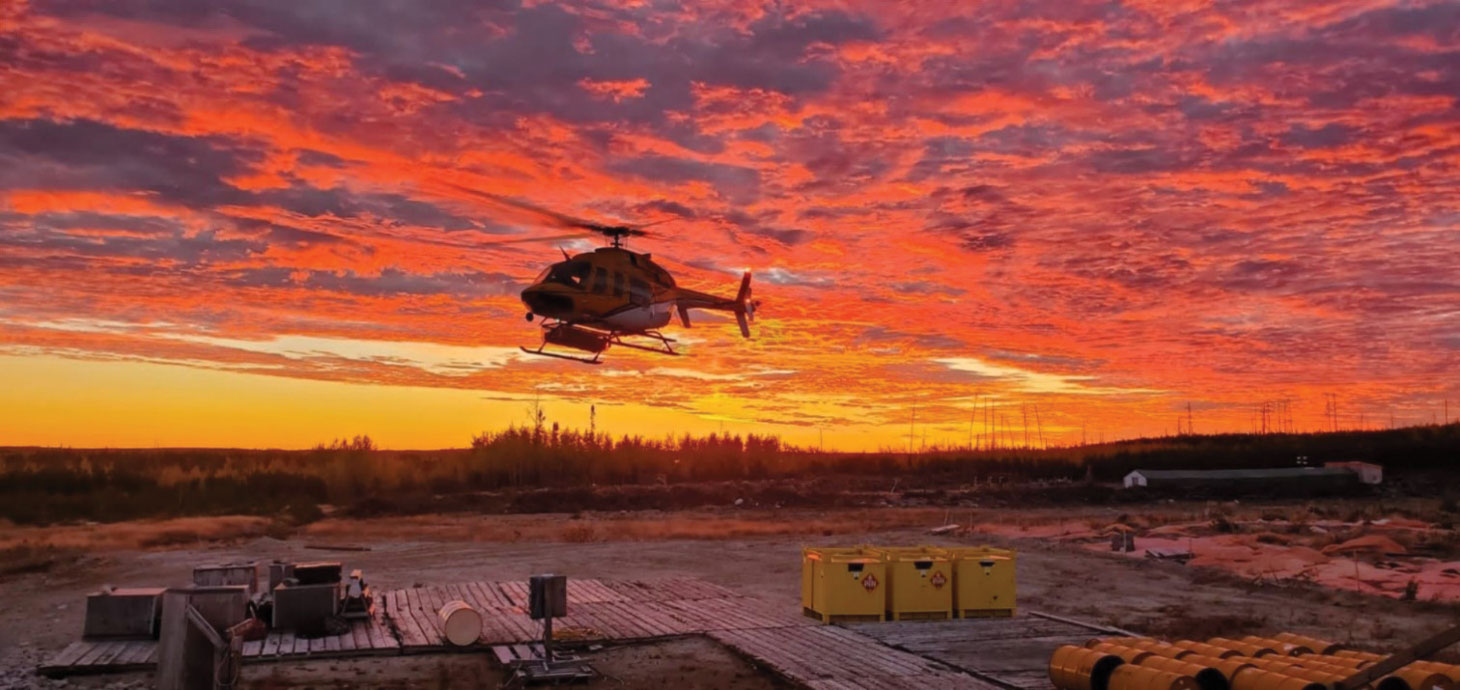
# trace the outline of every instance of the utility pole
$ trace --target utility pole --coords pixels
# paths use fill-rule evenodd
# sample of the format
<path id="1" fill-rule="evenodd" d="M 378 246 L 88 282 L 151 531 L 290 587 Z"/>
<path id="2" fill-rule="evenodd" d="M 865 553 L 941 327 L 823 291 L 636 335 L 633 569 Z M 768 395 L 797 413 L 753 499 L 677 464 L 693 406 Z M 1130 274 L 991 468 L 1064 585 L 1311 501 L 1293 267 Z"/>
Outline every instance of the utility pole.
<path id="1" fill-rule="evenodd" d="M 1027 404 L 1021 403 L 1022 427 L 1024 446 L 1025 450 L 1030 447 L 1030 443 L 1028 421 L 1028 413 Z"/>
<path id="2" fill-rule="evenodd" d="M 913 452 L 913 447 L 915 435 L 916 407 L 915 403 L 912 409 L 909 434 L 908 451 L 910 456 Z"/>
<path id="3" fill-rule="evenodd" d="M 1047 448 L 1042 428 L 1042 420 L 1037 405 L 1035 405 L 1034 410 L 1036 418 L 1036 426 L 1038 433 L 1038 437 L 1041 444 L 1041 448 Z"/>
<path id="4" fill-rule="evenodd" d="M 970 415 L 968 445 L 971 451 L 976 451 L 976 447 L 974 445 L 974 423 L 977 412 L 978 400 L 978 394 L 975 392 L 974 399 L 974 404 Z"/>

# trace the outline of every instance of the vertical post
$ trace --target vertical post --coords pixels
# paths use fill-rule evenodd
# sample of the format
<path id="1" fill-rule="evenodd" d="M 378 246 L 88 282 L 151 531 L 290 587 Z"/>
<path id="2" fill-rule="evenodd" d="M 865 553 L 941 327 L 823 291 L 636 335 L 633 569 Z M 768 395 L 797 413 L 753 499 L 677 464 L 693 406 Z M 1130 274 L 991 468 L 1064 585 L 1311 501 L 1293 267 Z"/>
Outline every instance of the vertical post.
<path id="1" fill-rule="evenodd" d="M 553 617 L 550 615 L 544 618 L 544 635 L 543 639 L 544 659 L 544 666 L 547 667 L 552 663 Z"/>

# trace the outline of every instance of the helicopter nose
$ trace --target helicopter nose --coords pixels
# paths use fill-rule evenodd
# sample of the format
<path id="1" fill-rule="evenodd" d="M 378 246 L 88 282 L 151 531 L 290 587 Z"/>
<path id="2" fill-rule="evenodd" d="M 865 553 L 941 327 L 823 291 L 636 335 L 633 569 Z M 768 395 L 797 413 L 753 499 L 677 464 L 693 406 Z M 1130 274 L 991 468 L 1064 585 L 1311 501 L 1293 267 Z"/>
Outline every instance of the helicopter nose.
<path id="1" fill-rule="evenodd" d="M 573 310 L 573 301 L 570 297 L 542 290 L 535 287 L 530 287 L 522 291 L 521 298 L 531 311 L 545 317 L 560 318 L 571 314 Z"/>

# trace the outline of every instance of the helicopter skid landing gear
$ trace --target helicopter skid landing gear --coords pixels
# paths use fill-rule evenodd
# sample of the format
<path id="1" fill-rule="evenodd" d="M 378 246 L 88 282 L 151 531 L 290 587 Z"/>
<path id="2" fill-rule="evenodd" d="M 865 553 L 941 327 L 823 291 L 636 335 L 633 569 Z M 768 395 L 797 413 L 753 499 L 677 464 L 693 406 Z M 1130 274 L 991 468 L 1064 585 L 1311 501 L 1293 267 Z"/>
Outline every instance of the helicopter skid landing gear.
<path id="1" fill-rule="evenodd" d="M 674 356 L 680 355 L 673 348 L 671 343 L 676 342 L 656 331 L 645 331 L 641 333 L 632 334 L 656 340 L 660 343 L 662 347 L 647 346 L 624 341 L 619 333 L 612 334 L 612 342 L 617 345 L 639 350 Z"/>
<path id="2" fill-rule="evenodd" d="M 525 353 L 575 361 L 587 364 L 600 364 L 603 352 L 615 345 L 660 354 L 679 356 L 672 346 L 674 340 L 656 331 L 646 331 L 630 333 L 597 330 L 560 322 L 543 325 L 543 342 L 537 349 L 519 348 Z M 548 344 L 558 345 L 572 349 L 592 353 L 591 357 L 570 355 L 544 351 Z M 655 340 L 658 345 L 646 345 L 626 341 L 624 336 L 641 336 Z"/>
<path id="3" fill-rule="evenodd" d="M 591 364 L 596 365 L 602 363 L 599 358 L 602 353 L 595 353 L 592 358 L 586 357 L 581 357 L 544 351 L 542 346 L 535 350 L 520 345 L 520 348 L 524 353 L 549 357 L 574 361 L 586 364 Z"/>

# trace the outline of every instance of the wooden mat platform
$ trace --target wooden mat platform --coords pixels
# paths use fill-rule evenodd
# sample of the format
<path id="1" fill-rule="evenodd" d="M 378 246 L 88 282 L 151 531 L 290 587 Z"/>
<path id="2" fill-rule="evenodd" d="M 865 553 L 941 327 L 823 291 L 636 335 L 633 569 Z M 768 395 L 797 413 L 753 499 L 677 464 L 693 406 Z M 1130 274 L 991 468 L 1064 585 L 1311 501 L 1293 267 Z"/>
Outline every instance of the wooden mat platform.
<path id="1" fill-rule="evenodd" d="M 1066 619 L 1054 619 L 1036 614 L 1011 618 L 966 619 L 946 621 L 847 624 L 848 628 L 894 648 L 941 662 L 976 676 L 996 687 L 1006 690 L 1053 690 L 1048 674 L 1048 664 L 1054 649 L 1065 644 L 1083 645 L 1093 637 L 1116 635 L 1124 632 Z"/>
<path id="2" fill-rule="evenodd" d="M 872 638 L 835 625 L 796 628 L 724 630 L 708 632 L 709 636 L 775 673 L 806 687 L 822 690 L 861 688 L 880 690 L 886 689 L 971 688 L 979 690 L 999 690 L 996 686 L 932 660 L 887 646 Z"/>
<path id="3" fill-rule="evenodd" d="M 377 594 L 372 619 L 355 621 L 345 634 L 309 638 L 297 637 L 291 632 L 271 632 L 265 639 L 245 643 L 243 654 L 246 662 L 472 650 L 493 645 L 531 642 L 541 638 L 541 624 L 527 616 L 527 582 L 521 581 L 466 583 L 391 590 Z M 697 579 L 676 579 L 652 582 L 569 579 L 568 590 L 570 616 L 555 621 L 555 636 L 564 642 L 642 640 L 701 633 L 714 629 L 815 625 L 793 612 Z M 149 669 L 155 666 L 157 642 L 81 640 L 70 645 L 40 665 L 41 674 L 59 676 Z M 464 600 L 483 615 L 483 632 L 477 644 L 466 649 L 445 644 L 438 612 L 448 601 Z"/>
<path id="4" fill-rule="evenodd" d="M 823 625 L 791 607 L 776 605 L 698 580 L 684 579 L 655 582 L 568 580 L 569 616 L 555 621 L 555 636 L 564 643 L 648 640 L 702 633 L 749 658 L 752 662 L 796 684 L 818 690 L 917 688 L 973 688 L 977 690 L 1045 690 L 1050 688 L 1045 669 L 1052 650 L 1061 643 L 1081 644 L 1092 636 L 1117 632 L 1072 621 L 1021 615 L 1013 618 Z M 477 582 L 377 592 L 372 619 L 355 621 L 344 634 L 303 639 L 290 632 L 276 632 L 244 646 L 245 663 L 457 651 L 502 654 L 503 645 L 516 650 L 540 638 L 540 625 L 526 614 L 526 582 Z M 156 664 L 156 641 L 83 641 L 68 646 L 37 669 L 46 676 L 58 676 L 153 669 Z M 464 600 L 483 615 L 483 632 L 475 645 L 455 648 L 444 643 L 438 609 L 451 600 Z"/>

